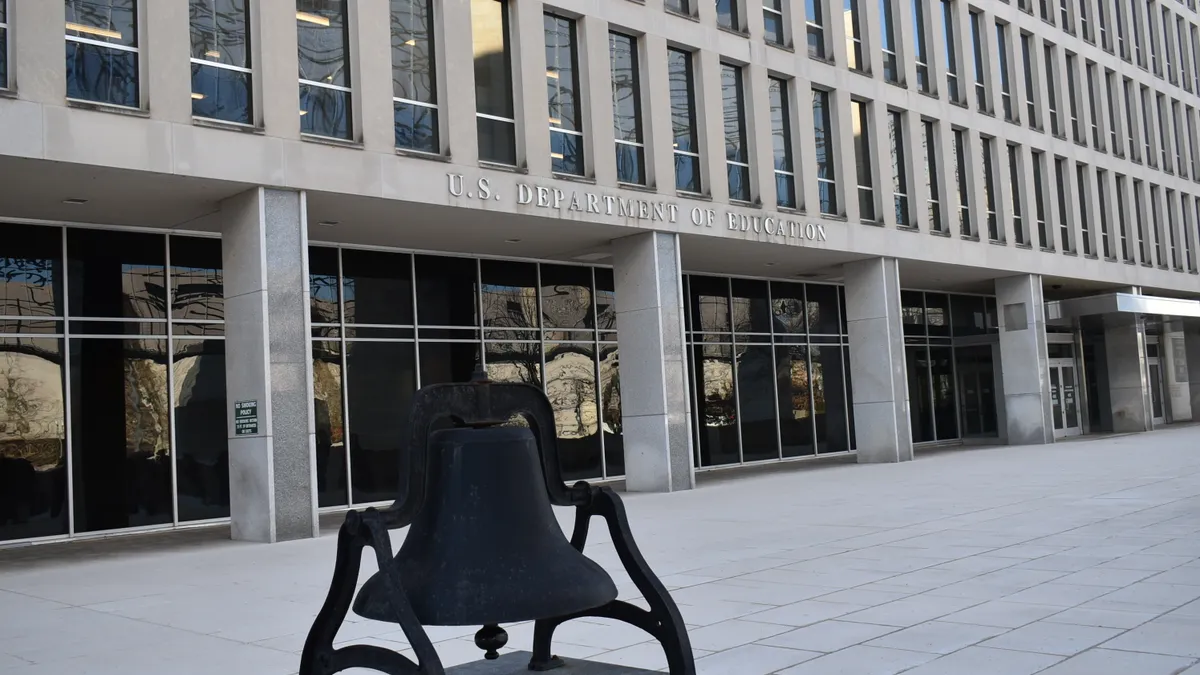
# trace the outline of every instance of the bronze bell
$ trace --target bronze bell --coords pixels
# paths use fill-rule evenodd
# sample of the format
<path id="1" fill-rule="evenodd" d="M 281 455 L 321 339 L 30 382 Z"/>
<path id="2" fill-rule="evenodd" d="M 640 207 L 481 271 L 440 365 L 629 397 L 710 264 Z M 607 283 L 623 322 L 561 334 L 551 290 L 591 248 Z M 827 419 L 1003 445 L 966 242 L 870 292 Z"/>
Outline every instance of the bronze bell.
<path id="1" fill-rule="evenodd" d="M 618 620 L 642 628 L 663 646 L 671 675 L 696 675 L 695 665 L 684 621 L 670 596 L 637 549 L 621 499 L 612 489 L 579 482 L 569 487 L 562 481 L 552 407 L 541 389 L 524 384 L 491 382 L 479 371 L 470 383 L 429 385 L 414 396 L 409 423 L 409 442 L 399 456 L 402 480 L 397 501 L 385 510 L 349 511 L 340 530 L 333 578 L 325 601 L 310 630 L 301 657 L 299 675 L 331 675 L 355 667 L 396 675 L 446 675 L 439 656 L 423 627 L 427 625 L 482 625 L 474 640 L 488 659 L 496 659 L 508 636 L 499 624 L 535 620 L 529 671 L 547 671 L 567 665 L 551 652 L 554 629 L 566 621 L 589 616 Z M 605 520 L 614 550 L 649 609 L 620 601 L 611 578 L 601 567 L 583 555 L 591 519 Z M 417 660 L 377 645 L 358 644 L 334 648 L 333 642 L 351 607 L 362 617 L 399 624 Z M 354 596 L 364 549 L 373 552 L 379 569 Z M 575 524 L 568 542 L 554 516 L 551 506 L 575 507 Z M 393 557 L 389 529 L 410 527 L 400 551 Z M 504 425 L 515 416 L 524 420 L 528 427 Z"/>
<path id="2" fill-rule="evenodd" d="M 617 597 L 617 590 L 608 573 L 569 544 L 552 512 L 532 431 L 523 427 L 446 428 L 430 436 L 429 490 L 426 504 L 417 512 L 402 547 L 393 561 L 416 617 L 424 625 L 459 626 L 511 623 L 572 614 L 604 605 Z M 366 618 L 387 621 L 392 620 L 380 571 L 367 581 L 354 602 L 354 612 Z"/>

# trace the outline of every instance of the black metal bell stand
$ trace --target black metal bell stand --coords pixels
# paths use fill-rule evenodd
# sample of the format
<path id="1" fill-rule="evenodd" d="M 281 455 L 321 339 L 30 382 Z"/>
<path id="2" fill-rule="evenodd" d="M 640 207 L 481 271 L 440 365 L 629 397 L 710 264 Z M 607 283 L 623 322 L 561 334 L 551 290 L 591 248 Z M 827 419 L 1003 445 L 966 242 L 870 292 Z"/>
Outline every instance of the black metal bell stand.
<path id="1" fill-rule="evenodd" d="M 679 609 L 636 547 L 622 500 L 611 488 L 594 486 L 582 481 L 567 487 L 561 475 L 552 407 L 541 390 L 530 385 L 489 382 L 483 372 L 477 371 L 469 383 L 431 385 L 416 392 L 409 424 L 411 442 L 400 457 L 402 492 L 394 504 L 383 510 L 350 511 L 340 529 L 334 573 L 328 596 L 311 629 L 303 650 L 299 675 L 331 675 L 350 668 L 365 668 L 393 675 L 444 675 L 445 670 L 410 598 L 416 588 L 407 588 L 392 550 L 388 530 L 411 526 L 430 496 L 430 433 L 433 425 L 448 418 L 458 427 L 488 428 L 519 416 L 525 419 L 533 434 L 549 504 L 576 507 L 576 518 L 569 546 L 582 555 L 592 517 L 604 517 L 621 562 L 649 606 L 649 610 L 615 599 L 591 608 L 562 615 L 536 617 L 532 657 L 528 667 L 533 671 L 549 671 L 565 664 L 551 652 L 554 629 L 566 621 L 587 616 L 609 618 L 638 626 L 657 639 L 665 650 L 670 675 L 695 675 L 696 670 L 689 639 Z M 384 617 L 400 625 L 416 657 L 416 663 L 401 654 L 375 645 L 353 645 L 335 649 L 332 643 L 353 601 L 357 613 L 374 618 Z M 476 635 L 475 642 L 491 660 L 508 640 L 505 631 L 489 619 Z M 356 602 L 354 597 L 363 551 L 368 546 L 374 551 L 380 572 L 368 581 Z M 563 535 L 554 522 L 555 537 Z"/>

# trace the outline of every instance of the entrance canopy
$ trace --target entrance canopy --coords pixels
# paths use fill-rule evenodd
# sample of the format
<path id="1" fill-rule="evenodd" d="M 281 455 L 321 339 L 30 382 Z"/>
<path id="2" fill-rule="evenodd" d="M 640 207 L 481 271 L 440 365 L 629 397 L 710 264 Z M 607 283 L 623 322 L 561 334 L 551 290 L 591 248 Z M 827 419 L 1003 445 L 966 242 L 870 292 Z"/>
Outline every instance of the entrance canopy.
<path id="1" fill-rule="evenodd" d="M 1047 322 L 1056 323 L 1086 316 L 1116 313 L 1133 313 L 1179 317 L 1200 318 L 1200 301 L 1164 297 L 1148 296 L 1125 293 L 1111 293 L 1106 294 L 1046 302 L 1045 309 Z"/>

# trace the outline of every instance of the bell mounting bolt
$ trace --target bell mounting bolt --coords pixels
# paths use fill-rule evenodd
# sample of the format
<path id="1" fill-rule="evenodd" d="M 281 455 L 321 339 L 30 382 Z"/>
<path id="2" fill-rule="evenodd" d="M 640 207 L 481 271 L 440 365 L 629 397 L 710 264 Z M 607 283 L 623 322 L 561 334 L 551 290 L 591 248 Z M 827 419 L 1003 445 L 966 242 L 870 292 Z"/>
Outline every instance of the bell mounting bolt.
<path id="1" fill-rule="evenodd" d="M 569 486 L 562 480 L 552 407 L 541 389 L 525 384 L 491 382 L 479 368 L 468 383 L 430 385 L 415 393 L 409 420 L 409 441 L 399 456 L 401 481 L 398 499 L 385 510 L 350 511 L 339 532 L 333 577 L 327 597 L 310 630 L 302 654 L 299 675 L 330 675 L 355 667 L 396 675 L 445 675 L 445 669 L 423 626 L 482 626 L 474 637 L 486 660 L 495 660 L 509 639 L 501 624 L 535 621 L 530 671 L 549 671 L 567 664 L 551 652 L 556 627 L 578 617 L 604 617 L 638 626 L 657 639 L 665 651 L 670 675 L 697 674 L 688 635 L 678 608 L 637 548 L 621 498 L 611 488 L 593 486 L 581 481 Z M 592 517 L 603 517 L 622 565 L 650 609 L 617 600 L 617 589 L 605 570 L 583 554 Z M 399 624 L 417 660 L 377 645 L 332 646 L 350 608 L 362 617 Z M 575 506 L 575 526 L 568 542 L 554 517 L 551 506 Z M 379 571 L 355 594 L 364 549 L 373 550 Z M 409 528 L 399 552 L 393 553 L 388 529 Z M 502 425 L 515 417 L 524 418 L 529 428 Z"/>

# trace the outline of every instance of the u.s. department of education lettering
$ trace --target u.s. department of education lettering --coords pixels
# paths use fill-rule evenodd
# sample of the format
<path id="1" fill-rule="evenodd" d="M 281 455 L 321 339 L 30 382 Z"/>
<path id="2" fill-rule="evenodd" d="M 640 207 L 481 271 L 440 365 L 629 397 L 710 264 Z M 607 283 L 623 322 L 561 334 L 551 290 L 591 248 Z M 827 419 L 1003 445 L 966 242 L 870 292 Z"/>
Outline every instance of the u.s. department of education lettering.
<path id="1" fill-rule="evenodd" d="M 826 230 L 823 224 L 797 221 L 780 215 L 760 214 L 751 215 L 729 211 L 720 212 L 714 209 L 697 206 L 687 207 L 671 201 L 638 198 L 583 190 L 564 190 L 559 188 L 518 182 L 514 201 L 517 205 L 563 212 L 574 212 L 630 220 L 670 223 L 687 223 L 700 228 L 722 228 L 727 230 L 766 235 L 782 240 L 823 242 L 827 240 Z M 447 177 L 448 192 L 452 197 L 488 201 L 503 201 L 499 192 L 493 187 L 489 178 L 481 176 L 471 185 L 463 174 L 449 173 Z"/>

